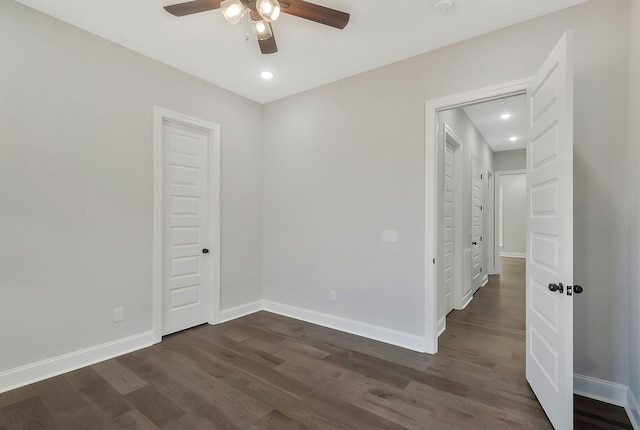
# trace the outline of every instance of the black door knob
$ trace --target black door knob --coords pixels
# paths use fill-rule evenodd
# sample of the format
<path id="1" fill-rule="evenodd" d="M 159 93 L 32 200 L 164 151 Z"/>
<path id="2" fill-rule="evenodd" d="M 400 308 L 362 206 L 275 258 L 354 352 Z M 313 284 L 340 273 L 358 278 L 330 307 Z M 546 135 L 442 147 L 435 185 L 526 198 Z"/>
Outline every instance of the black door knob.
<path id="1" fill-rule="evenodd" d="M 564 291 L 564 287 L 562 283 L 557 284 L 553 283 L 551 284 L 549 284 L 548 287 L 550 291 L 555 292 L 557 291 L 562 294 Z"/>
<path id="2" fill-rule="evenodd" d="M 575 294 L 581 294 L 583 291 L 583 287 L 579 285 L 575 285 L 573 288 Z"/>
<path id="3" fill-rule="evenodd" d="M 203 248 L 205 249 L 202 249 L 202 253 L 205 254 L 209 253 L 209 250 L 207 248 Z"/>
<path id="4" fill-rule="evenodd" d="M 476 245 L 479 243 L 477 242 L 472 242 L 472 245 Z"/>

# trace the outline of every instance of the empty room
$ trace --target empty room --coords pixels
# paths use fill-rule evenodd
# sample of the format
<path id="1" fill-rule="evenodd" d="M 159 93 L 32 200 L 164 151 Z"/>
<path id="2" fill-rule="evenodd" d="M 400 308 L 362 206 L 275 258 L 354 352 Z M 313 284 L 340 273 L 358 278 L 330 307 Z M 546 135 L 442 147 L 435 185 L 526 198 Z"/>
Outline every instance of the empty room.
<path id="1" fill-rule="evenodd" d="M 226 0 L 164 1 L 0 0 L 0 430 L 33 429 L 640 429 L 640 211 L 640 0 L 409 0 L 401 2 L 330 0 Z M 483 116 L 497 125 L 519 117 L 524 128 L 493 140 L 473 106 L 492 106 Z"/>

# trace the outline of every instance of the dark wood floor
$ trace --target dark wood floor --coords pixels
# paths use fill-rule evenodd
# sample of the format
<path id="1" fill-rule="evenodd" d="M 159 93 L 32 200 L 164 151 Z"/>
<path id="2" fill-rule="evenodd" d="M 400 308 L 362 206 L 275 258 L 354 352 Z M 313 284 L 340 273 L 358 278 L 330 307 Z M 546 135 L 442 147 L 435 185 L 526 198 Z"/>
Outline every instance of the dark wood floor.
<path id="1" fill-rule="evenodd" d="M 525 380 L 524 373 L 524 270 L 521 259 L 503 259 L 503 276 L 492 277 L 488 285 L 481 289 L 466 310 L 452 312 L 447 319 L 447 329 L 440 339 L 440 351 L 436 356 L 425 355 L 268 313 L 261 312 L 218 326 L 200 326 L 165 338 L 161 344 L 0 395 L 0 430 L 29 429 L 243 429 L 282 430 L 293 429 L 352 430 L 450 429 L 551 429 L 550 425 Z M 632 429 L 622 409 L 576 396 L 575 429 Z"/>

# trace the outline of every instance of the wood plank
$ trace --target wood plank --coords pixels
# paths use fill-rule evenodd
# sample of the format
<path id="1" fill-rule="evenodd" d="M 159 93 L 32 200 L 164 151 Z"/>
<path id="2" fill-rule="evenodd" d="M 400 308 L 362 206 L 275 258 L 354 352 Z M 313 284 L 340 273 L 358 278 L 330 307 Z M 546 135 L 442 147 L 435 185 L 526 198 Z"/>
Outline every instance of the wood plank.
<path id="1" fill-rule="evenodd" d="M 12 430 L 29 429 L 37 429 L 56 430 L 60 428 L 57 425 L 42 401 L 39 397 L 35 397 L 24 400 L 3 408 L 5 423 L 5 427 Z"/>
<path id="2" fill-rule="evenodd" d="M 128 394 L 124 397 L 131 402 L 140 412 L 156 425 L 160 427 L 184 415 L 185 411 L 178 406 L 151 386 L 146 386 Z"/>
<path id="3" fill-rule="evenodd" d="M 141 379 L 127 368 L 114 359 L 112 359 L 94 365 L 91 367 L 120 393 L 124 395 L 143 387 L 147 385 L 146 382 Z"/>

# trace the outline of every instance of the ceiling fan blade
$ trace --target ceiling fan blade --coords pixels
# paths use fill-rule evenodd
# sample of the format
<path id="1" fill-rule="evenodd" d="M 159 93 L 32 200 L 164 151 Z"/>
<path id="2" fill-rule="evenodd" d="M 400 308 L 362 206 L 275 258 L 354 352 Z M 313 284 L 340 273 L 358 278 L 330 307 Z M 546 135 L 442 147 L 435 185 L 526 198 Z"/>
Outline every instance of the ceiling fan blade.
<path id="1" fill-rule="evenodd" d="M 278 51 L 276 43 L 275 38 L 273 35 L 273 29 L 271 28 L 272 33 L 272 37 L 269 38 L 264 40 L 258 40 L 258 41 L 262 54 L 270 54 L 277 53 Z"/>
<path id="2" fill-rule="evenodd" d="M 280 2 L 282 12 L 319 23 L 343 30 L 349 21 L 350 14 L 323 6 L 301 0 L 286 0 Z"/>
<path id="3" fill-rule="evenodd" d="M 166 11 L 178 17 L 197 13 L 217 9 L 220 7 L 221 0 L 195 0 L 193 1 L 166 6 L 164 8 Z"/>

